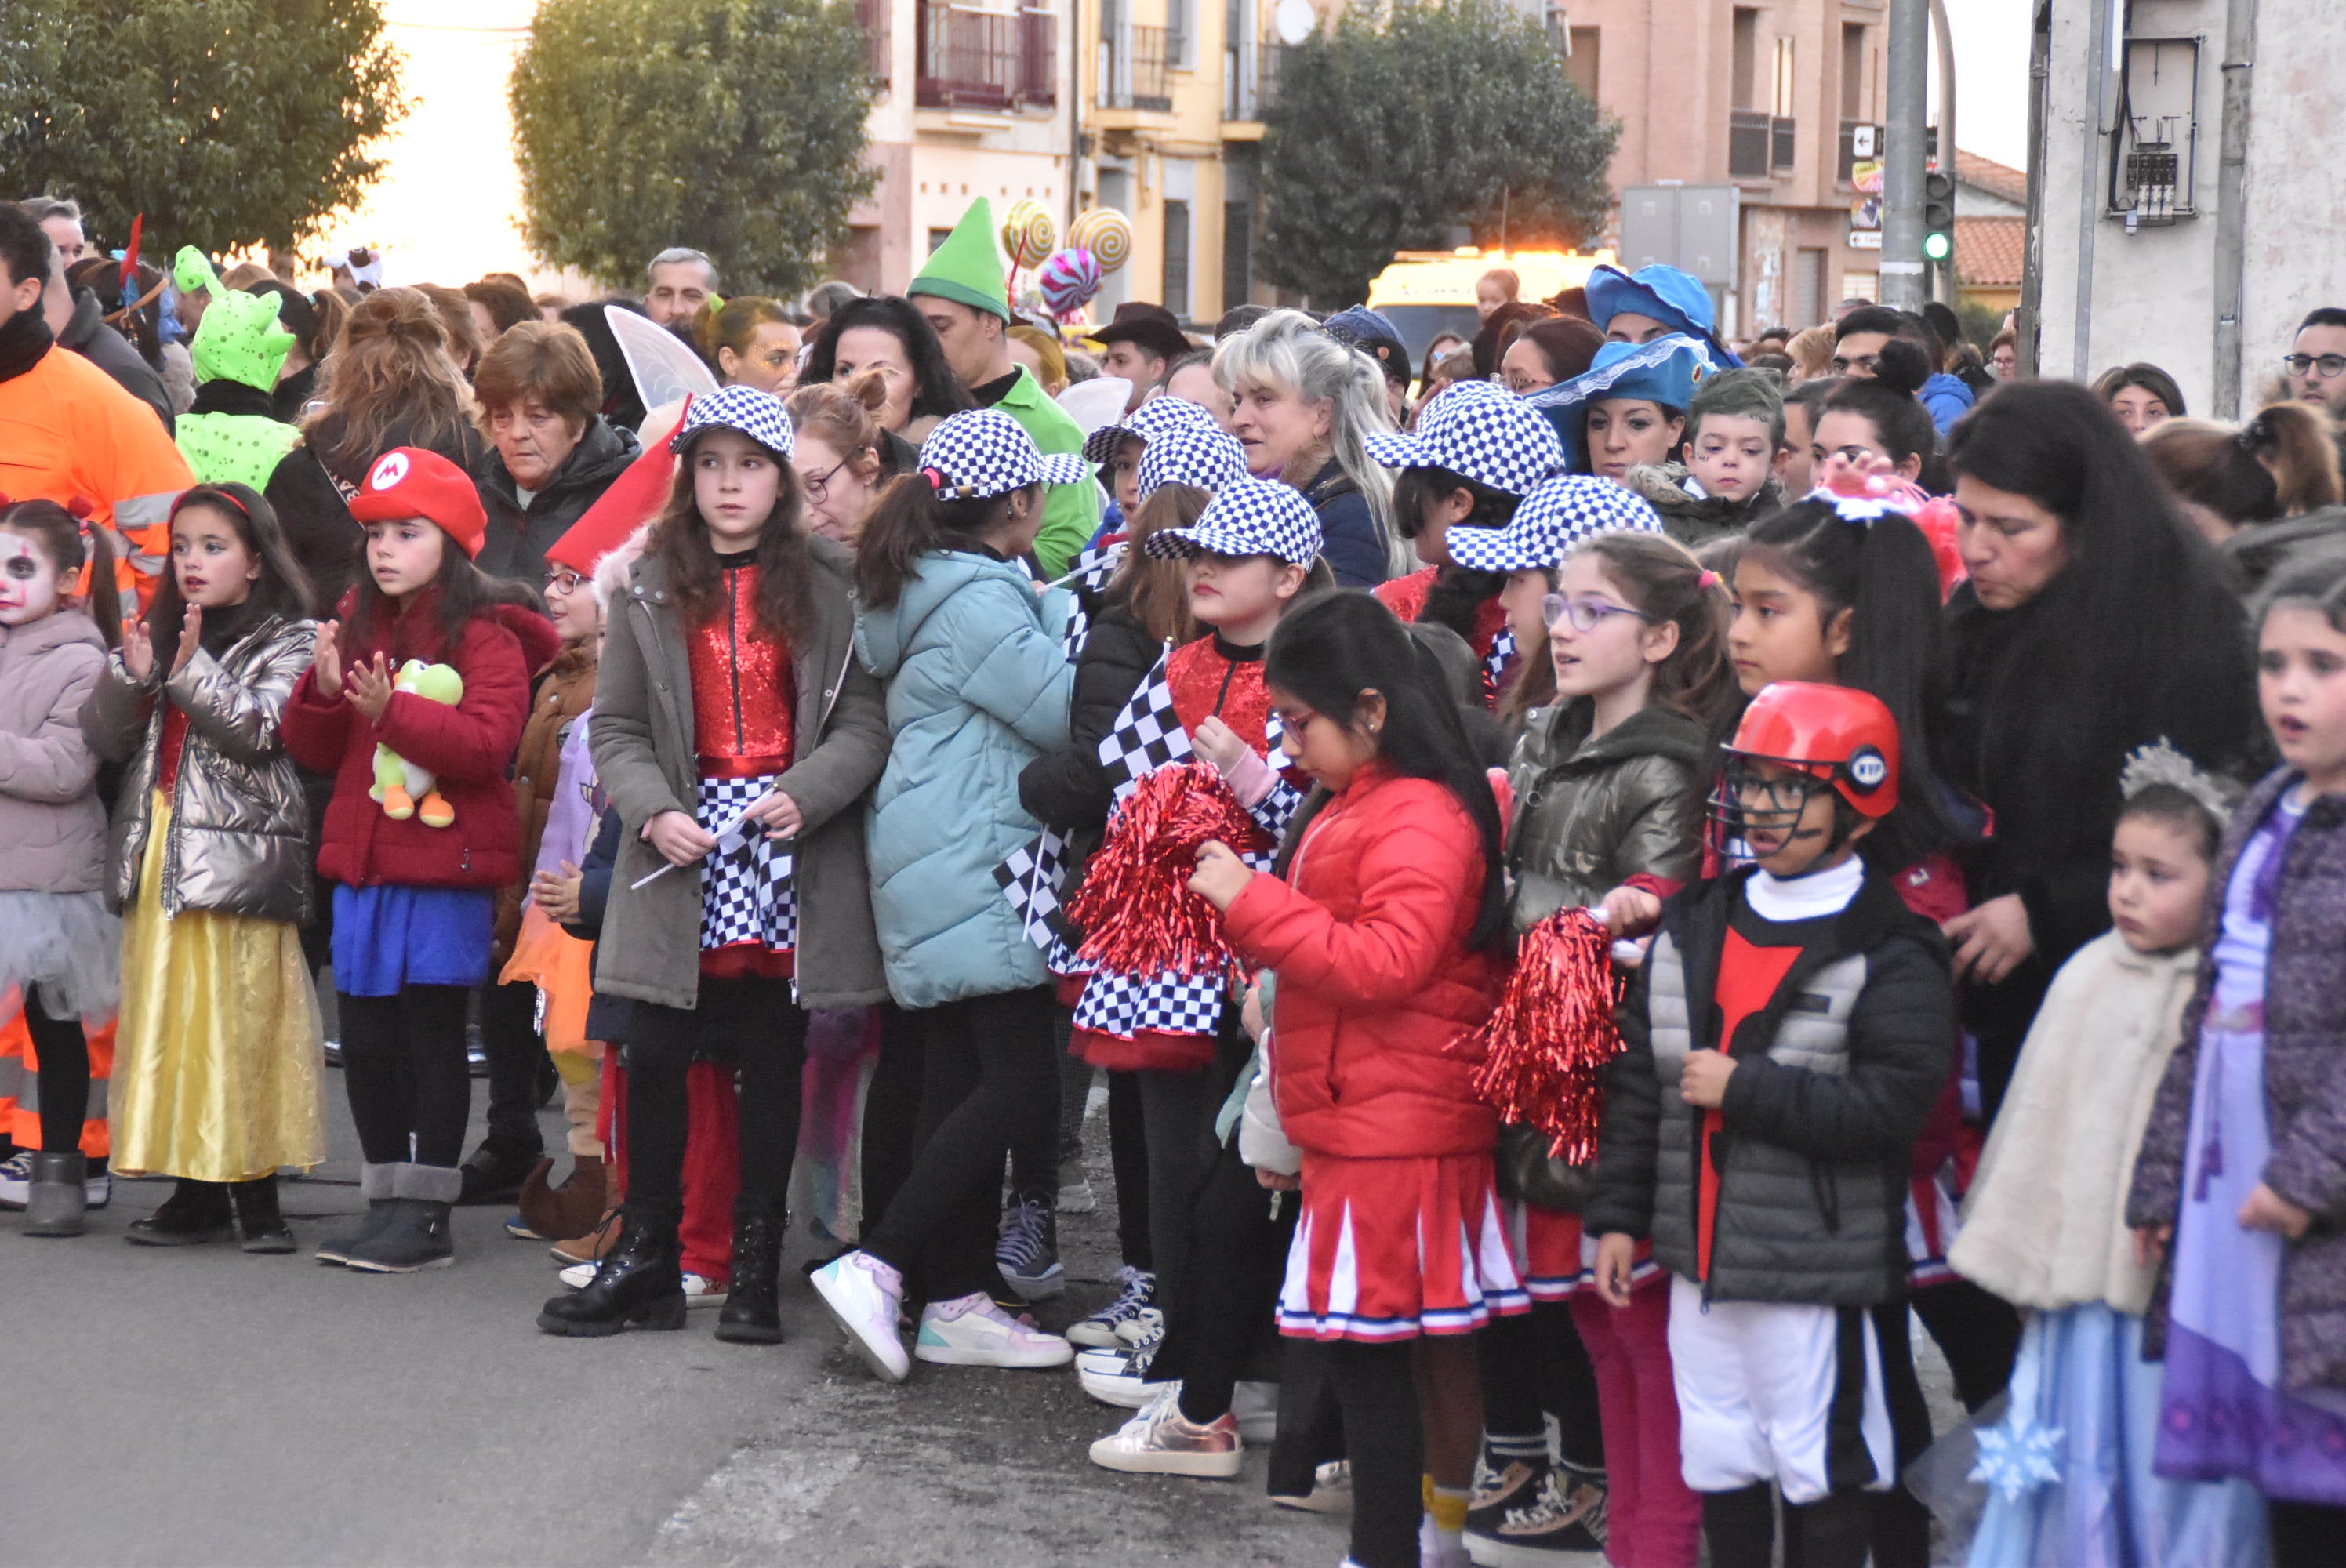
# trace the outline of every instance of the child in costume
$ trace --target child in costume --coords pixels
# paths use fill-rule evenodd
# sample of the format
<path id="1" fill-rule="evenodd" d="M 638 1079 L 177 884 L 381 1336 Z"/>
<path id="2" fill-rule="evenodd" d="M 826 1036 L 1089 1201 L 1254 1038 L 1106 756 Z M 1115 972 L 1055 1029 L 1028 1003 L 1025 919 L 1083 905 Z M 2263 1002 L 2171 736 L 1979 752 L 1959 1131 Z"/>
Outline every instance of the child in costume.
<path id="1" fill-rule="evenodd" d="M 115 1011 L 119 991 L 120 930 L 104 898 L 105 816 L 95 789 L 98 759 L 83 737 L 78 717 L 119 634 L 114 575 L 104 533 L 84 535 L 74 515 L 52 501 L 26 501 L 0 510 L 0 992 L 16 1000 L 36 1057 L 27 1075 L 37 1095 L 37 1150 L 21 1154 L 25 1235 L 66 1237 L 82 1235 L 94 1177 L 85 1154 L 85 1121 L 91 1096 L 91 1054 L 83 1020 L 106 1018 Z M 74 592 L 75 577 L 87 564 L 89 589 L 86 602 Z"/>
<path id="2" fill-rule="evenodd" d="M 223 289 L 201 252 L 185 246 L 175 264 L 179 276 L 200 275 L 212 303 L 202 315 L 189 349 L 198 386 L 194 406 L 177 420 L 173 437 L 199 482 L 212 484 L 235 483 L 264 490 L 280 460 L 301 440 L 299 429 L 276 418 L 272 399 L 281 368 L 297 338 L 280 324 L 277 295 Z"/>
<path id="3" fill-rule="evenodd" d="M 239 1237 L 249 1253 L 291 1253 L 295 1244 L 276 1201 L 279 1167 L 313 1168 L 323 1160 L 318 1011 L 299 930 L 310 914 L 311 858 L 306 802 L 280 728 L 286 701 L 312 660 L 316 633 L 307 582 L 264 499 L 248 484 L 199 485 L 177 500 L 169 521 L 172 565 L 147 614 L 107 664 L 82 717 L 83 731 L 101 758 L 128 766 L 113 818 L 108 896 L 124 912 L 124 993 L 112 1089 L 113 1164 L 127 1173 L 174 1176 L 172 1196 L 127 1231 L 131 1242 L 174 1247 Z"/>
<path id="4" fill-rule="evenodd" d="M 1968 1559 L 1979 1568 L 2256 1567 L 2266 1560 L 2261 1500 L 2244 1481 L 2168 1481 L 2152 1474 L 2161 1372 L 2140 1354 L 2156 1263 L 2138 1257 L 2123 1213 L 2137 1150 L 2200 966 L 2199 941 L 2217 848 L 2235 796 L 2165 743 L 2136 752 L 2120 778 L 2125 801 L 2116 830 L 2109 897 L 2114 926 L 2064 963 L 2037 1013 L 1965 1203 L 1964 1222 L 1948 1259 L 1960 1273 L 2030 1314 L 2013 1376 L 2010 1414 L 1978 1440 L 1988 1502 Z"/>
<path id="5" fill-rule="evenodd" d="M 2219 851 L 2198 982 L 2145 1133 L 2126 1213 L 2144 1248 L 2169 1254 L 2146 1329 L 2146 1352 L 2164 1359 L 2155 1471 L 2178 1481 L 2242 1477 L 2265 1495 L 2276 1568 L 2334 1562 L 2346 1528 L 2346 1094 L 2339 1066 L 2346 1049 L 2346 565 L 2317 554 L 2277 571 L 2259 599 L 2259 701 L 2281 763 L 2235 811 Z"/>
<path id="6" fill-rule="evenodd" d="M 1628 1308 L 1638 1242 L 1672 1275 L 1668 1329 L 1684 1482 L 1703 1496 L 1704 1533 L 1716 1568 L 1760 1568 L 1773 1559 L 1775 1490 L 1795 1513 L 1809 1568 L 1859 1568 L 1870 1551 L 1876 1494 L 1895 1481 L 1891 1422 L 1871 1308 L 1903 1288 L 1905 1173 L 1912 1145 L 1944 1081 L 1953 1044 L 1950 978 L 1943 942 L 1858 854 L 1860 842 L 1898 801 L 1900 734 L 1879 698 L 1848 688 L 1786 681 L 1756 696 L 1738 728 L 1719 807 L 1752 855 L 1752 865 L 1693 885 L 1665 902 L 1660 931 L 1621 1008 L 1626 1050 L 1610 1067 L 1595 1183 L 1583 1224 L 1598 1237 L 1596 1288 L 1615 1308 Z"/>
<path id="7" fill-rule="evenodd" d="M 485 515 L 465 472 L 430 450 L 398 447 L 376 459 L 350 510 L 366 529 L 365 570 L 317 637 L 316 655 L 280 720 L 286 746 L 297 764 L 336 776 L 318 867 L 333 886 L 332 955 L 345 1080 L 362 1154 L 360 1189 L 369 1207 L 360 1227 L 319 1247 L 318 1259 L 368 1272 L 411 1272 L 453 1262 L 448 1215 L 461 1190 L 460 1160 L 471 1092 L 464 1046 L 468 993 L 489 976 L 495 891 L 519 874 L 518 828 L 508 771 L 528 708 L 528 671 L 552 657 L 556 636 L 541 613 L 498 602 L 471 559 L 484 537 Z M 372 795 L 382 748 L 429 770 L 446 809 L 392 817 Z M 394 688 L 397 672 L 412 662 L 451 668 L 464 694 L 453 706 Z"/>

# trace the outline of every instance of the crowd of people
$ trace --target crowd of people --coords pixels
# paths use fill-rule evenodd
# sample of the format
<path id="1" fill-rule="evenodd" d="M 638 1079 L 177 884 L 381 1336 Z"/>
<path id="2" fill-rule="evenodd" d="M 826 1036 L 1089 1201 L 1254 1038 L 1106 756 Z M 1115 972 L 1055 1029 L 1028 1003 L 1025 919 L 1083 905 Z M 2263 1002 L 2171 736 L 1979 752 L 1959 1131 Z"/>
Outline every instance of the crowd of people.
<path id="1" fill-rule="evenodd" d="M 495 1204 L 565 1267 L 535 1327 L 567 1338 L 682 1328 L 705 1306 L 722 1341 L 779 1341 L 792 1210 L 823 1241 L 806 1284 L 868 1368 L 1066 1369 L 1123 1419 L 1089 1452 L 1114 1471 L 1228 1479 L 1266 1441 L 1275 1501 L 1349 1513 L 1357 1568 L 1609 1561 L 1622 1568 L 1923 1565 L 1942 1496 L 1909 1469 L 1933 1441 L 1911 1327 L 1920 1319 L 1974 1421 L 1975 1565 L 2331 1562 L 2346 1501 L 2346 520 L 2339 478 L 2346 310 L 2315 309 L 2280 355 L 2275 398 L 2238 427 L 2189 418 L 2171 376 L 2132 363 L 2086 385 L 2013 376 L 2008 332 L 1980 353 L 1947 315 L 1851 303 L 1834 321 L 1729 345 L 1693 279 L 1609 268 L 1546 305 L 1493 273 L 1478 336 L 1412 353 L 1382 315 L 1239 307 L 1205 333 L 1140 302 L 1079 339 L 1015 311 L 983 200 L 895 297 L 826 283 L 801 302 L 723 295 L 719 264 L 684 248 L 651 259 L 639 300 L 536 298 L 511 274 L 454 288 L 291 284 L 183 249 L 167 271 L 88 249 L 76 209 L 0 203 L 0 1198 L 26 1237 L 82 1237 L 120 1174 L 173 1182 L 129 1242 L 294 1253 L 277 1183 L 322 1163 L 329 1060 L 356 1125 L 363 1213 L 311 1256 L 364 1275 L 447 1267 L 454 1205 Z M 1026 1309 L 1066 1291 L 1056 1218 L 1097 1204 L 1080 1156 L 1086 1105 L 1104 1078 L 1121 1267 L 1113 1298 L 1057 1333 Z M 607 321 L 615 304 L 683 339 L 719 390 L 648 409 Z M 1120 412 L 1080 423 L 1057 394 L 1103 373 L 1128 383 Z M 485 1141 L 464 1150 L 475 1065 L 488 1082 Z M 560 1096 L 567 1149 L 548 1155 L 537 1111 Z"/>

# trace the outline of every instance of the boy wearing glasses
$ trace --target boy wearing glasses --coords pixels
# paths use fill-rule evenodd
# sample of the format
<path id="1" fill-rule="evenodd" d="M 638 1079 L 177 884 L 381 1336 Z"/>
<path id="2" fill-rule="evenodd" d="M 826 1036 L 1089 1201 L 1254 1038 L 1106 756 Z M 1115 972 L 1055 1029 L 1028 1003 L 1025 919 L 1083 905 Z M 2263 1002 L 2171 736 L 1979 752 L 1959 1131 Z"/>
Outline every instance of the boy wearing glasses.
<path id="1" fill-rule="evenodd" d="M 2293 400 L 2317 405 L 2335 422 L 2346 414 L 2346 309 L 2324 306 L 2310 312 L 2300 324 L 2290 353 L 2283 357 L 2282 365 L 2289 395 Z"/>
<path id="2" fill-rule="evenodd" d="M 1876 1494 L 1897 1479 L 1882 1350 L 1868 1308 L 1897 1297 L 1904 1282 L 1903 1201 L 1911 1152 L 1948 1070 L 1954 1033 L 1948 956 L 1935 926 L 1907 911 L 1893 884 L 1868 871 L 1857 846 L 1898 800 L 1899 730 L 1881 701 L 1854 688 L 1785 681 L 1762 688 L 1738 728 L 1713 812 L 1755 863 L 1690 887 L 1665 904 L 1660 931 L 1621 1011 L 1626 1050 L 1610 1069 L 1596 1181 L 1583 1222 L 1596 1242 L 1596 1288 L 1615 1306 L 1627 1308 L 1637 1242 L 1672 1276 L 1668 1326 L 1684 1481 L 1701 1495 L 1705 1533 L 1717 1568 L 1765 1568 L 1773 1551 L 1773 1492 L 1780 1487 L 1810 1568 L 1860 1568 L 1868 1556 Z"/>

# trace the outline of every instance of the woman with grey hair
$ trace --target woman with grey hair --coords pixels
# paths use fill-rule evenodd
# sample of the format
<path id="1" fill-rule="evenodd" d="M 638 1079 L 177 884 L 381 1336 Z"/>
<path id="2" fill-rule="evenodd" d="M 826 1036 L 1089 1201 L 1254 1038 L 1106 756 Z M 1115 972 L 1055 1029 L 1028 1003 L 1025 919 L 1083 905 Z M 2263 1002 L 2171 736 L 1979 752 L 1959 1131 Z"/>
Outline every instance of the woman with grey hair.
<path id="1" fill-rule="evenodd" d="M 1341 586 L 1370 588 L 1392 576 L 1401 564 L 1391 523 L 1392 474 L 1368 457 L 1363 442 L 1369 433 L 1392 429 L 1382 372 L 1370 357 L 1337 341 L 1302 311 L 1275 311 L 1215 349 L 1214 378 L 1236 402 L 1228 427 L 1245 450 L 1250 471 L 1259 477 L 1281 480 L 1301 491 L 1318 514 L 1324 538 L 1322 553 Z"/>

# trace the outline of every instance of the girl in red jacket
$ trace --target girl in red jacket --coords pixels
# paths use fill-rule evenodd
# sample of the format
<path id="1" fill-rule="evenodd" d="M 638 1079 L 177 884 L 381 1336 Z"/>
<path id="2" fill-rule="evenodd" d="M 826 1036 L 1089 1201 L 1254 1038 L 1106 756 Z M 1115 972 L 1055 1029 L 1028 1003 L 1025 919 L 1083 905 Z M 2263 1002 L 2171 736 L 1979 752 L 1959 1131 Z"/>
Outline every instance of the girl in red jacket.
<path id="1" fill-rule="evenodd" d="M 302 767 L 336 773 L 318 864 L 333 887 L 332 956 L 347 1087 L 362 1151 L 361 1188 L 369 1210 L 356 1233 L 320 1247 L 318 1260 L 372 1272 L 411 1272 L 453 1261 L 447 1217 L 462 1186 L 458 1166 L 471 1096 L 464 1039 L 467 993 L 488 976 L 495 890 L 517 878 L 519 828 L 508 772 L 528 710 L 528 674 L 556 652 L 554 629 L 542 615 L 495 602 L 496 591 L 471 563 L 484 538 L 486 517 L 465 472 L 431 451 L 399 447 L 377 459 L 350 511 L 365 528 L 364 571 L 318 637 L 314 664 L 296 687 L 280 722 L 287 748 Z M 394 687 L 408 666 L 451 666 L 462 687 L 454 703 Z"/>
<path id="2" fill-rule="evenodd" d="M 1302 1153 L 1302 1205 L 1280 1298 L 1281 1332 L 1330 1343 L 1330 1375 L 1342 1410 L 1355 1485 L 1351 1560 L 1361 1568 L 1416 1568 L 1423 1474 L 1437 1492 L 1436 1522 L 1458 1529 L 1480 1431 L 1480 1409 L 1460 1411 L 1454 1395 L 1476 1387 L 1470 1334 L 1494 1316 L 1529 1308 L 1500 1217 L 1491 1162 L 1498 1118 L 1470 1086 L 1477 1059 L 1459 1044 L 1488 1017 L 1501 987 L 1507 928 L 1497 806 L 1441 680 L 1391 612 L 1364 595 L 1322 595 L 1283 619 L 1268 649 L 1265 678 L 1286 751 L 1319 785 L 1289 834 L 1281 875 L 1258 875 L 1219 842 L 1201 849 L 1191 888 L 1225 912 L 1229 942 L 1245 961 L 1278 972 L 1269 1062 L 1284 1130 Z M 1420 1411 L 1420 1390 L 1443 1393 Z"/>

